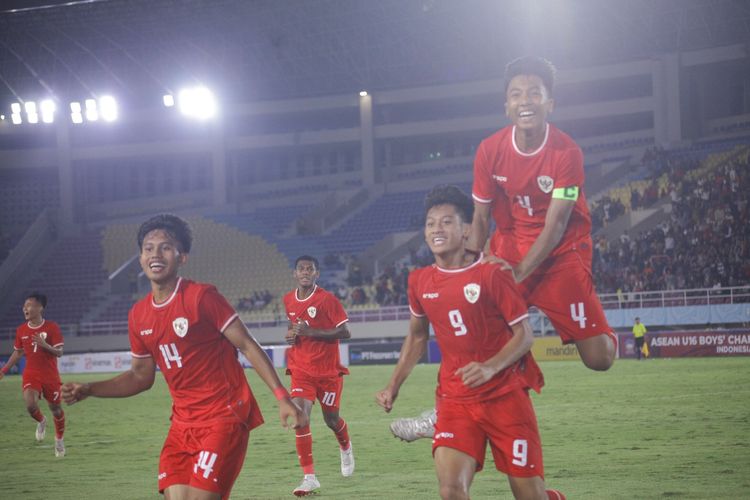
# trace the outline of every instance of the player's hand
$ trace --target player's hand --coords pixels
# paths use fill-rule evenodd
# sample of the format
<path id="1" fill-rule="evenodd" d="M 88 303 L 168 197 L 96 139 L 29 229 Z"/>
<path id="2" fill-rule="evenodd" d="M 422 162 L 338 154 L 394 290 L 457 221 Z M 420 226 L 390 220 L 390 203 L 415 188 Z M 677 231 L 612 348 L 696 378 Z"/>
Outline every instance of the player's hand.
<path id="1" fill-rule="evenodd" d="M 83 384 L 72 382 L 62 384 L 61 392 L 63 401 L 69 405 L 71 405 L 86 398 L 90 395 L 90 384 Z"/>
<path id="2" fill-rule="evenodd" d="M 48 346 L 47 341 L 46 343 L 46 338 L 38 333 L 36 333 L 32 335 L 32 339 L 34 343 L 35 343 L 40 347 Z"/>
<path id="3" fill-rule="evenodd" d="M 286 334 L 285 336 L 285 340 L 288 345 L 294 345 L 296 341 L 296 335 L 293 330 L 289 329 Z"/>
<path id="4" fill-rule="evenodd" d="M 377 404 L 383 408 L 387 413 L 391 411 L 394 403 L 399 393 L 390 388 L 386 388 L 376 393 L 375 399 Z"/>
<path id="5" fill-rule="evenodd" d="M 289 419 L 292 418 L 291 427 L 295 429 L 306 427 L 309 423 L 309 419 L 302 409 L 289 398 L 285 398 L 279 401 L 279 411 L 282 427 L 289 429 L 290 425 Z"/>
<path id="6" fill-rule="evenodd" d="M 514 266 L 506 260 L 491 254 L 487 254 L 489 255 L 485 255 L 482 262 L 488 263 L 499 264 L 502 270 L 511 272 L 513 276 L 516 283 L 522 281 L 518 268 L 518 266 Z"/>
<path id="7" fill-rule="evenodd" d="M 310 329 L 310 326 L 304 321 L 300 320 L 292 325 L 292 330 L 296 336 L 305 336 Z"/>
<path id="8" fill-rule="evenodd" d="M 455 375 L 461 377 L 463 383 L 470 388 L 475 388 L 480 386 L 488 381 L 497 373 L 495 369 L 483 363 L 473 361 L 455 371 Z"/>

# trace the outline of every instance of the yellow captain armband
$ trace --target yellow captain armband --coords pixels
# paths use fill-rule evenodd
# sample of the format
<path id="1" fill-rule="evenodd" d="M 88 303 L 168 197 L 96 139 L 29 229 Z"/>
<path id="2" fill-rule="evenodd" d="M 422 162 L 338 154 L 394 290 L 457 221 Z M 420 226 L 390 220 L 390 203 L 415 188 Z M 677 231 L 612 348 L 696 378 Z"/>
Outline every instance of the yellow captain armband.
<path id="1" fill-rule="evenodd" d="M 579 188 L 576 186 L 569 186 L 571 187 L 555 188 L 552 193 L 552 198 L 557 199 L 576 201 L 579 195 Z"/>

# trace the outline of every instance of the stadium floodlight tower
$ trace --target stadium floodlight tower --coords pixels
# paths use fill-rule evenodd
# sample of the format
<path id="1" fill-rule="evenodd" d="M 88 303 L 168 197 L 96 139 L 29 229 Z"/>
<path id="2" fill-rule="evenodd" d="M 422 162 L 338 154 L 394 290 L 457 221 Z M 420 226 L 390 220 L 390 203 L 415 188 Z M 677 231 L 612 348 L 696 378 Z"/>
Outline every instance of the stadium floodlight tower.
<path id="1" fill-rule="evenodd" d="M 165 107 L 173 107 L 175 104 L 175 100 L 173 95 L 171 94 L 166 94 L 164 95 L 163 96 L 163 103 Z"/>
<path id="2" fill-rule="evenodd" d="M 18 125 L 22 123 L 21 104 L 16 102 L 11 105 L 11 120 L 14 125 Z"/>
<path id="3" fill-rule="evenodd" d="M 40 102 L 40 107 L 42 122 L 48 124 L 54 122 L 54 115 L 56 107 L 55 102 L 51 99 L 46 99 Z"/>
<path id="4" fill-rule="evenodd" d="M 115 121 L 118 116 L 118 109 L 116 100 L 111 96 L 107 95 L 99 98 L 99 103 L 98 101 L 100 115 L 103 120 L 109 122 Z"/>
<path id="5" fill-rule="evenodd" d="M 207 87 L 199 86 L 201 87 L 189 88 L 181 90 L 178 95 L 178 105 L 182 114 L 189 117 L 201 120 L 209 119 L 215 117 L 217 110 L 217 105 L 216 100 L 212 92 Z"/>
<path id="6" fill-rule="evenodd" d="M 71 117 L 71 121 L 75 124 L 81 124 L 83 121 L 82 107 L 80 102 L 70 102 Z"/>
<path id="7" fill-rule="evenodd" d="M 85 116 L 87 121 L 98 121 L 99 115 L 98 109 L 97 107 L 97 103 L 95 99 L 86 99 L 84 105 L 85 103 Z"/>
<path id="8" fill-rule="evenodd" d="M 24 105 L 27 117 L 27 121 L 31 124 L 36 124 L 39 120 L 36 103 L 35 101 L 26 101 Z"/>

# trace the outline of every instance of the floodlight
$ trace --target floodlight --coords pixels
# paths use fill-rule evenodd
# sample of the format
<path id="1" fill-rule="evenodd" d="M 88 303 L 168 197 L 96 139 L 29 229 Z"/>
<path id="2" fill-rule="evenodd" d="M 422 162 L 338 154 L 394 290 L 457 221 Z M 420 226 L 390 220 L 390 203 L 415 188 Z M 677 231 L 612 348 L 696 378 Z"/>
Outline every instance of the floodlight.
<path id="1" fill-rule="evenodd" d="M 165 107 L 173 107 L 175 103 L 174 96 L 170 94 L 167 94 L 163 96 L 163 103 Z"/>
<path id="2" fill-rule="evenodd" d="M 13 114 L 20 114 L 21 112 L 21 104 L 19 103 L 12 103 L 11 106 L 11 110 Z"/>
<path id="3" fill-rule="evenodd" d="M 54 119 L 54 114 L 56 107 L 54 100 L 48 99 L 41 102 L 40 105 L 42 120 L 45 123 L 53 123 Z"/>
<path id="4" fill-rule="evenodd" d="M 99 115 L 97 108 L 97 102 L 93 99 L 86 99 L 85 102 L 86 113 L 85 113 L 87 121 L 98 121 Z"/>
<path id="5" fill-rule="evenodd" d="M 37 113 L 37 109 L 36 104 L 34 101 L 26 101 L 24 105 L 25 110 L 28 116 L 30 114 L 35 114 Z"/>
<path id="6" fill-rule="evenodd" d="M 117 101 L 111 96 L 102 96 L 99 100 L 99 106 L 102 119 L 108 122 L 116 121 L 118 114 Z"/>
<path id="7" fill-rule="evenodd" d="M 181 90 L 178 96 L 178 101 L 181 112 L 187 116 L 199 119 L 207 119 L 213 117 L 216 113 L 217 104 L 214 97 L 210 90 L 205 87 L 197 87 L 195 88 L 185 89 Z"/>
<path id="8" fill-rule="evenodd" d="M 359 96 L 361 97 L 365 97 L 368 96 L 368 92 L 366 90 L 362 90 L 359 92 Z"/>
<path id="9" fill-rule="evenodd" d="M 82 114 L 80 112 L 76 113 L 71 113 L 71 119 L 74 124 L 79 124 L 83 122 L 83 118 Z"/>
<path id="10" fill-rule="evenodd" d="M 3 114 L 1 115 L 0 116 L 0 120 L 4 120 L 3 121 L 5 120 L 5 115 Z"/>
<path id="11" fill-rule="evenodd" d="M 34 124 L 38 123 L 39 119 L 38 114 L 36 113 L 27 113 L 27 119 L 30 124 Z"/>
<path id="12" fill-rule="evenodd" d="M 22 123 L 22 118 L 20 113 L 14 113 L 11 115 L 12 123 L 16 125 L 17 125 Z"/>
<path id="13" fill-rule="evenodd" d="M 76 113 L 81 114 L 82 110 L 80 102 L 71 102 L 70 105 L 71 113 Z"/>

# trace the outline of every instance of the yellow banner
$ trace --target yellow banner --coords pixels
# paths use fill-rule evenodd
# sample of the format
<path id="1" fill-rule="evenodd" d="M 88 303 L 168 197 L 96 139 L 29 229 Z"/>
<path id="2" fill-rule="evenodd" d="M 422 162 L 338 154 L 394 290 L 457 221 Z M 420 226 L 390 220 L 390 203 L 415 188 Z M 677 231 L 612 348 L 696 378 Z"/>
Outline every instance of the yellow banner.
<path id="1" fill-rule="evenodd" d="M 563 345 L 559 337 L 555 336 L 535 338 L 532 348 L 533 357 L 538 361 L 553 360 L 580 360 L 580 358 L 576 345 L 572 344 Z"/>

